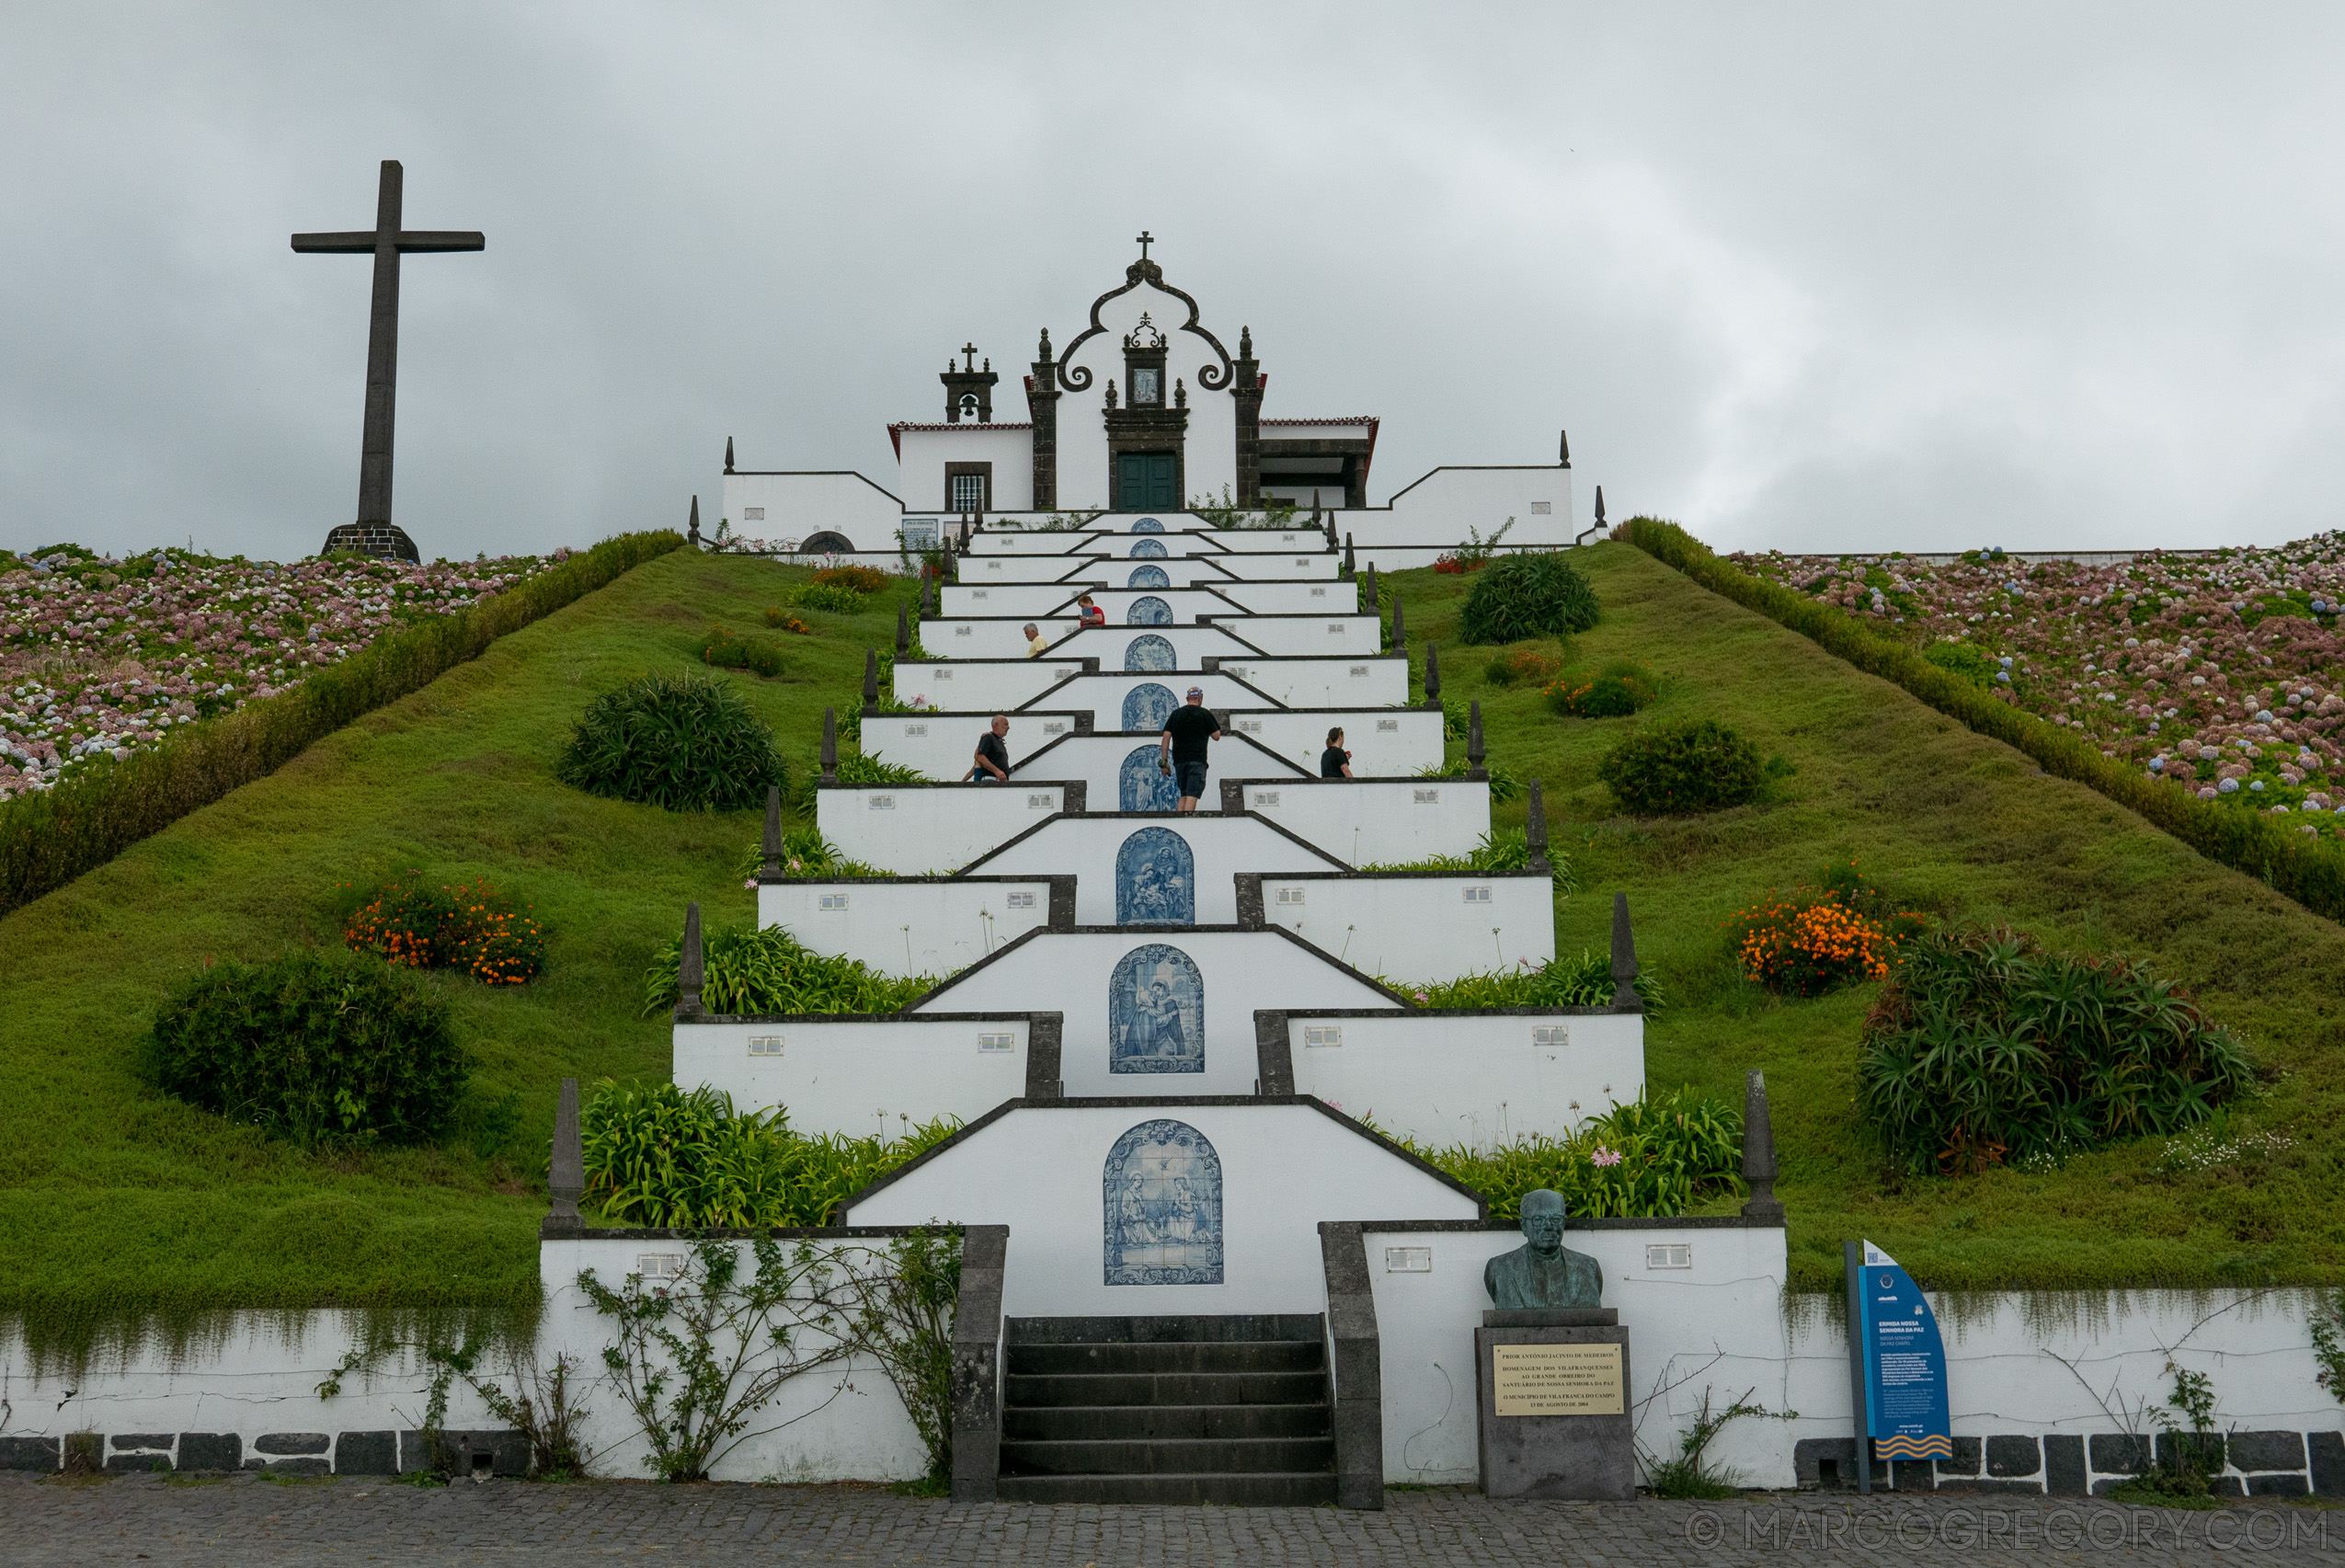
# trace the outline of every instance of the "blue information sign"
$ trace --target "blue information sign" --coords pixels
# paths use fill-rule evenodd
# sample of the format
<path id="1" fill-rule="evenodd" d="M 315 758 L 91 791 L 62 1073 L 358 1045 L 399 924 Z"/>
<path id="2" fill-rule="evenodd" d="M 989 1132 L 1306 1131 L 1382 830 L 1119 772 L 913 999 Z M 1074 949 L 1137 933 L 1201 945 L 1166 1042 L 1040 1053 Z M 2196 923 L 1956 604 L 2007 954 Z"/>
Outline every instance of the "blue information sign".
<path id="1" fill-rule="evenodd" d="M 1868 1242 L 1861 1244 L 1862 1274 L 1851 1298 L 1859 1311 L 1857 1343 L 1861 1359 L 1865 1394 L 1865 1430 L 1871 1438 L 1874 1459 L 1951 1458 L 1950 1421 L 1944 1347 L 1933 1312 L 1910 1276 L 1889 1256 Z"/>

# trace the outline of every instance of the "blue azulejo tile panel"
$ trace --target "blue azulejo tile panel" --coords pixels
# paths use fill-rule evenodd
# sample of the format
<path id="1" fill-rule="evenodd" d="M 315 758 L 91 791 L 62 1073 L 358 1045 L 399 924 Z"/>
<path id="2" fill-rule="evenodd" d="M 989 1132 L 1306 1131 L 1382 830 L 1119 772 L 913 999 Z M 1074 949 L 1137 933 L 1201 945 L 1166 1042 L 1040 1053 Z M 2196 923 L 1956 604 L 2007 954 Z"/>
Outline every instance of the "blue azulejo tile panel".
<path id="1" fill-rule="evenodd" d="M 1161 746 L 1144 746 L 1128 752 L 1118 768 L 1118 809 L 1125 811 L 1171 811 L 1178 808 L 1178 780 L 1163 771 Z M 1119 857 L 1119 902 L 1122 895 L 1121 861 Z"/>
<path id="2" fill-rule="evenodd" d="M 1133 589 L 1165 589 L 1171 586 L 1169 572 L 1165 568 L 1152 566 L 1142 566 L 1132 569 L 1127 581 L 1127 587 Z"/>
<path id="3" fill-rule="evenodd" d="M 1131 603 L 1127 611 L 1127 624 L 1137 625 L 1168 625 L 1173 623 L 1172 610 L 1168 602 L 1153 595 L 1145 595 Z"/>
<path id="4" fill-rule="evenodd" d="M 1128 553 L 1128 558 L 1165 558 L 1169 555 L 1166 547 L 1161 541 L 1150 539 L 1142 539 L 1135 543 Z"/>
<path id="5" fill-rule="evenodd" d="M 1148 944 L 1130 951 L 1115 966 L 1109 984 L 1110 1072 L 1117 1074 L 1204 1073 L 1203 979 L 1195 962 L 1181 950 L 1166 944 Z"/>
<path id="6" fill-rule="evenodd" d="M 1164 526 L 1161 521 L 1153 517 L 1141 517 L 1131 525 L 1130 532 L 1164 532 Z"/>
<path id="7" fill-rule="evenodd" d="M 1136 684 L 1126 695 L 1122 704 L 1120 727 L 1126 731 L 1160 732 L 1178 703 L 1172 690 L 1163 684 L 1152 681 Z"/>
<path id="8" fill-rule="evenodd" d="M 1148 827 L 1134 833 L 1119 847 L 1115 868 L 1117 923 L 1195 923 L 1195 880 L 1193 850 L 1178 833 L 1161 827 Z M 1170 792 L 1175 785 L 1157 773 L 1155 750 L 1133 753 L 1148 760 L 1148 773 Z M 1165 805 L 1125 806 L 1125 809 L 1172 809 L 1178 800 L 1169 800 Z"/>
<path id="9" fill-rule="evenodd" d="M 1178 1120 L 1154 1119 L 1131 1127 L 1115 1141 L 1105 1162 L 1103 1179 L 1104 1264 L 1105 1285 L 1210 1285 L 1223 1283 L 1223 1189 L 1218 1156 L 1201 1132 Z"/>
<path id="10" fill-rule="evenodd" d="M 1123 668 L 1126 672 L 1168 672 L 1176 669 L 1176 654 L 1172 644 L 1167 639 L 1151 634 L 1132 638 L 1127 646 Z"/>

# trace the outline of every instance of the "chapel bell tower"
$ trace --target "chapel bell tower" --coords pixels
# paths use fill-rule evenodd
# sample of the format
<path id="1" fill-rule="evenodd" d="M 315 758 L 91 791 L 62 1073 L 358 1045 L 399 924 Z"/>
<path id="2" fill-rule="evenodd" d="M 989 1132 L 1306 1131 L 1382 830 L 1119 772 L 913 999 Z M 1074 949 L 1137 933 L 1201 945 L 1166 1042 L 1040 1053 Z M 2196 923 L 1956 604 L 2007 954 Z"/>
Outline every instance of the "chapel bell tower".
<path id="1" fill-rule="evenodd" d="M 973 342 L 963 349 L 964 364 L 956 368 L 948 358 L 946 370 L 939 376 L 945 388 L 947 400 L 946 422 L 992 423 L 991 394 L 999 376 L 990 371 L 989 356 L 981 370 L 975 367 L 976 351 Z"/>

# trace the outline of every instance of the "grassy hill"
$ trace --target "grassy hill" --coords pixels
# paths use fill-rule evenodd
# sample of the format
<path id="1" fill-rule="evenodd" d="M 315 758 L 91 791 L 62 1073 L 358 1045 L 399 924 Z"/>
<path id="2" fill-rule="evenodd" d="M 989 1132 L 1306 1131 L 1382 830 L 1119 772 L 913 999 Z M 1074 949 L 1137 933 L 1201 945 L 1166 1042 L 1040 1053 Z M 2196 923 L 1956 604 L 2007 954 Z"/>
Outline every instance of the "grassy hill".
<path id="1" fill-rule="evenodd" d="M 1483 683 L 1487 654 L 1449 641 L 1469 578 L 1403 573 L 1413 656 L 1437 638 L 1448 695 L 1482 699 L 1493 761 L 1544 780 L 1556 848 L 1571 857 L 1584 892 L 1558 904 L 1561 945 L 1601 944 L 1614 889 L 1630 893 L 1642 956 L 1676 999 L 1650 1034 L 1649 1077 L 1738 1094 L 1744 1068 L 1765 1067 L 1773 1093 L 1797 1288 L 1831 1286 L 1844 1236 L 1865 1234 L 1937 1287 L 2259 1283 L 2345 1278 L 2345 1223 L 2332 1218 L 2345 1026 L 2333 1018 L 2345 933 L 2073 785 L 1622 544 L 1582 552 L 1607 615 L 1572 651 L 1584 660 L 1633 655 L 1665 676 L 1656 715 L 1723 717 L 1797 766 L 1770 803 L 1678 823 L 1619 819 L 1595 773 L 1598 759 L 1636 720 L 1558 719 L 1534 691 Z M 12 1261 L 0 1305 L 48 1338 L 147 1310 L 175 1318 L 224 1306 L 527 1307 L 533 1299 L 543 1150 L 559 1078 L 664 1074 L 666 1024 L 640 1017 L 642 969 L 693 898 L 718 921 L 747 920 L 751 899 L 730 876 L 754 817 L 685 817 L 583 796 L 553 782 L 550 764 L 584 701 L 639 671 L 682 664 L 712 619 L 743 631 L 800 568 L 679 554 L 648 564 L 47 898 L 0 921 L 0 1252 Z M 1850 857 L 1942 918 L 2011 921 L 2057 945 L 2138 954 L 2191 987 L 2281 1074 L 2268 1096 L 2232 1118 L 2294 1139 L 2271 1159 L 2162 1174 L 2157 1139 L 2076 1160 L 2060 1171 L 1949 1182 L 1891 1176 L 1852 1113 L 1856 1033 L 1871 989 L 1778 1004 L 1735 975 L 1722 924 L 1759 893 Z M 295 942 L 333 942 L 341 887 L 415 868 L 439 879 L 485 876 L 532 905 L 552 937 L 543 978 L 510 990 L 436 974 L 480 1063 L 463 1134 L 439 1150 L 304 1155 L 155 1096 L 132 1070 L 155 998 L 210 954 L 258 957 Z M 738 677 L 798 763 L 813 757 L 823 703 L 854 701 L 864 647 L 893 636 L 893 599 L 850 618 L 811 612 L 780 678 Z"/>

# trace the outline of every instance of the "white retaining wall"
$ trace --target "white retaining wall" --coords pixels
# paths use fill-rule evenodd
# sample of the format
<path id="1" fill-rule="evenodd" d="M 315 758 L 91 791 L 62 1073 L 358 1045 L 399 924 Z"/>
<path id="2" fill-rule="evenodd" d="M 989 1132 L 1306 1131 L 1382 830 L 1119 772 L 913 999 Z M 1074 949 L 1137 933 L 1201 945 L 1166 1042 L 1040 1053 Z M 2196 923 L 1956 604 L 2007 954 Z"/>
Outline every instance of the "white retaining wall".
<path id="1" fill-rule="evenodd" d="M 1030 786 L 961 784 L 823 785 L 817 792 L 817 824 L 821 835 L 847 857 L 898 876 L 954 872 L 1001 842 L 1064 808 L 1064 785 L 1046 783 Z"/>
<path id="2" fill-rule="evenodd" d="M 1245 781 L 1243 808 L 1274 821 L 1350 865 L 1411 864 L 1437 855 L 1466 855 L 1481 843 L 1490 831 L 1488 782 L 1458 778 L 1428 780 Z"/>
<path id="3" fill-rule="evenodd" d="M 1262 891 L 1264 918 L 1367 972 L 1389 978 L 1396 986 L 1520 967 L 1539 967 L 1555 956 L 1552 875 L 1521 873 L 1264 876 Z"/>
<path id="4" fill-rule="evenodd" d="M 1342 862 L 1251 815 L 1228 816 L 1201 812 L 1184 816 L 1177 813 L 1092 814 L 1056 818 L 1027 838 L 1004 845 L 968 866 L 969 874 L 1005 877 L 1070 873 L 1077 877 L 1076 923 L 1095 926 L 1116 924 L 1115 863 L 1118 851 L 1136 833 L 1151 827 L 1173 830 L 1187 844 L 1194 858 L 1195 911 L 1199 924 L 1236 923 L 1235 874 L 1258 871 L 1341 871 Z"/>
<path id="5" fill-rule="evenodd" d="M 1289 708 L 1231 712 L 1233 733 L 1258 741 L 1264 749 L 1293 761 L 1311 776 L 1317 776 L 1329 729 L 1343 727 L 1355 778 L 1410 776 L 1443 762 L 1445 747 L 1444 715 L 1438 709 Z"/>
<path id="6" fill-rule="evenodd" d="M 1473 1219 L 1476 1202 L 1427 1170 L 1316 1107 L 1299 1104 L 1174 1104 L 1157 1106 L 1029 1106 L 1010 1111 L 853 1204 L 848 1218 L 855 1224 L 919 1224 L 932 1218 L 1010 1227 L 1002 1309 L 1007 1316 L 1316 1313 L 1325 1310 L 1324 1272 L 1316 1225 L 1319 1219 L 1372 1219 L 1398 1212 L 1437 1218 Z M 1224 1284 L 1111 1287 L 1104 1283 L 1103 1174 L 1116 1139 L 1140 1122 L 1179 1120 L 1207 1138 L 1218 1158 L 1223 1182 Z"/>
<path id="7" fill-rule="evenodd" d="M 739 473 L 724 475 L 720 517 L 729 521 L 735 534 L 788 544 L 791 547 L 818 532 L 837 532 L 849 538 L 859 551 L 897 553 L 904 507 L 897 497 L 863 475 L 848 471 L 784 473 Z M 763 519 L 749 519 L 747 514 L 750 508 L 763 508 Z"/>
<path id="8" fill-rule="evenodd" d="M 1010 718 L 1010 730 L 1005 739 L 1014 773 L 1021 760 L 1074 734 L 1077 724 L 1072 711 L 1056 708 L 1030 713 L 993 710 L 954 712 L 928 710 L 911 714 L 886 713 L 863 716 L 861 748 L 865 756 L 918 771 L 932 782 L 959 782 L 971 772 L 978 740 L 989 732 L 996 711 Z"/>
<path id="9" fill-rule="evenodd" d="M 1048 920 L 1050 883 L 1045 877 L 1017 878 L 884 880 L 858 878 L 764 882 L 758 888 L 758 925 L 784 928 L 812 952 L 856 959 L 886 976 L 944 975 L 969 966 Z"/>
<path id="10" fill-rule="evenodd" d="M 795 1017 L 674 1024 L 672 1031 L 672 1077 L 680 1086 L 711 1086 L 731 1094 L 737 1111 L 786 1106 L 790 1127 L 806 1135 L 899 1136 L 907 1125 L 948 1116 L 967 1123 L 1024 1093 L 1030 1024 L 1023 1012 L 974 1017 L 905 1013 L 875 1017 Z"/>
<path id="11" fill-rule="evenodd" d="M 893 693 L 896 700 L 909 706 L 961 713 L 1001 713 L 1030 702 L 1057 711 L 1059 705 L 1046 696 L 1057 684 L 1081 675 L 1080 658 L 1047 656 L 978 661 L 898 660 L 893 667 Z M 865 715 L 865 750 L 869 750 L 873 715 Z"/>
<path id="12" fill-rule="evenodd" d="M 1367 655 L 1382 651 L 1382 632 L 1376 615 L 1338 611 L 1322 614 L 1256 614 L 1218 617 L 1217 622 L 1269 657 L 1310 657 L 1334 654 Z"/>
<path id="13" fill-rule="evenodd" d="M 1511 518 L 1515 520 L 1503 543 L 1508 546 L 1568 544 L 1579 525 L 1573 521 L 1572 470 L 1557 465 L 1443 466 L 1396 491 L 1384 508 L 1338 510 L 1334 517 L 1339 537 L 1349 532 L 1358 547 L 1390 544 L 1454 547 L 1466 542 L 1472 528 L 1486 541 Z"/>
<path id="14" fill-rule="evenodd" d="M 1288 1034 L 1296 1092 L 1315 1096 L 1391 1134 L 1432 1148 L 1459 1144 L 1484 1149 L 1530 1135 L 1561 1139 L 1585 1120 L 1639 1097 L 1644 1083 L 1642 1014 L 1527 1009 L 1516 1012 L 1339 1014 L 1318 1011 L 1289 1013 Z"/>
<path id="15" fill-rule="evenodd" d="M 1405 653 L 1275 658 L 1256 656 L 1226 657 L 1219 661 L 1219 670 L 1245 681 L 1275 704 L 1292 708 L 1400 706 L 1410 699 L 1409 666 Z"/>
<path id="16" fill-rule="evenodd" d="M 1012 768 L 1012 783 L 1085 779 L 1088 786 L 1087 801 L 1101 810 L 1121 809 L 1122 763 L 1135 750 L 1155 754 L 1161 750 L 1161 731 L 1154 730 L 1070 737 L 1051 744 Z M 1281 758 L 1248 737 L 1226 736 L 1215 748 L 1215 761 L 1267 776 L 1311 777 L 1302 764 Z M 1199 801 L 1198 811 L 1218 811 L 1220 803 L 1215 791 Z"/>
<path id="17" fill-rule="evenodd" d="M 1255 1013 L 1281 1007 L 1375 1009 L 1398 1007 L 1370 984 L 1275 933 L 1192 928 L 1136 927 L 1042 933 L 948 982 L 911 1010 L 917 1012 L 981 1013 L 1014 1011 L 1044 997 L 1064 1016 L 1060 1075 L 1067 1096 L 1252 1094 L 1259 1078 Z M 1188 1074 L 1110 1071 L 1110 998 L 1116 964 L 1136 948 L 1160 944 L 1176 947 L 1197 965 L 1203 990 L 1204 1070 Z"/>
<path id="18" fill-rule="evenodd" d="M 1152 635 L 1162 637 L 1174 648 L 1174 671 L 1199 670 L 1204 657 L 1243 658 L 1263 655 L 1265 651 L 1245 640 L 1242 622 L 1228 628 L 1191 624 L 1157 627 L 1130 627 L 1114 624 L 1074 631 L 1044 627 L 1054 640 L 1044 658 L 1060 661 L 1091 658 L 1099 659 L 1101 673 L 1124 671 L 1127 646 L 1135 637 Z M 929 652 L 943 657 L 1009 657 L 1001 652 L 987 655 L 980 649 L 931 646 L 923 642 Z M 955 644 L 977 639 L 974 632 L 971 639 L 952 638 Z M 1009 653 L 1024 653 L 1022 642 Z"/>

